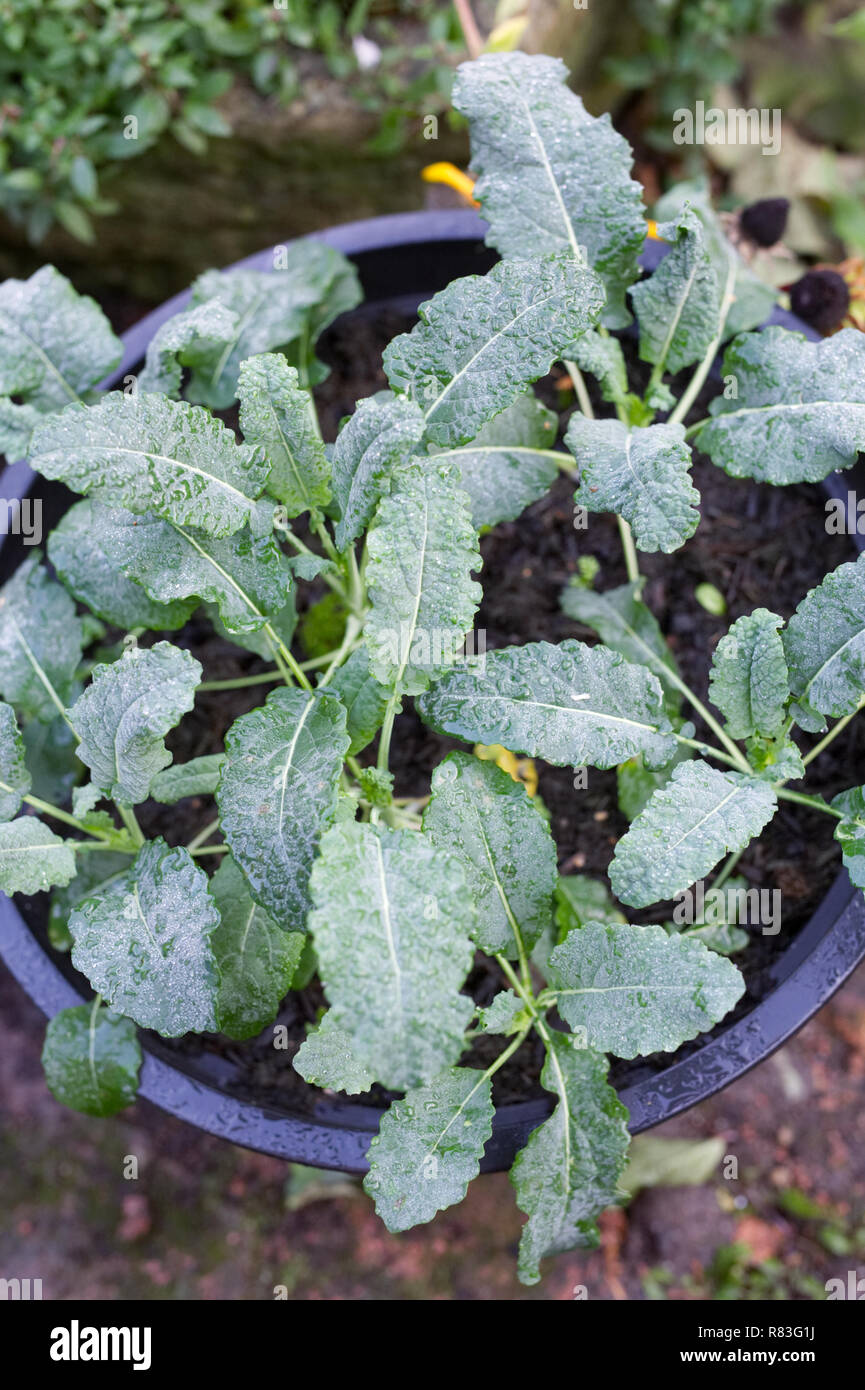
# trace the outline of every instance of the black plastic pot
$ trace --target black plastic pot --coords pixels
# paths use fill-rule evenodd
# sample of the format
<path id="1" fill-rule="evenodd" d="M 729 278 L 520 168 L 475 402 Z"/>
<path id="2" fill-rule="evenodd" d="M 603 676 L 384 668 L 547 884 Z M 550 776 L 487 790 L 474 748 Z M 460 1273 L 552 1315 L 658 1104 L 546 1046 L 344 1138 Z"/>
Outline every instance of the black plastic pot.
<path id="1" fill-rule="evenodd" d="M 679 1061 L 673 1053 L 668 1066 L 628 1086 L 620 1095 L 630 1112 L 632 1133 L 640 1132 L 699 1102 L 741 1076 L 795 1033 L 831 996 L 865 955 L 865 901 L 842 871 L 811 920 L 775 962 L 772 988 L 748 1015 L 729 1025 Z M 246 1101 L 232 1086 L 233 1063 L 214 1055 L 186 1058 L 146 1036 L 140 1095 L 178 1117 L 225 1139 L 289 1160 L 353 1172 L 366 1171 L 365 1154 L 382 1112 L 368 1106 L 322 1097 L 312 1117 Z M 460 275 L 486 272 L 497 257 L 483 246 L 484 224 L 473 212 L 402 214 L 345 225 L 325 232 L 319 238 L 350 256 L 358 268 L 368 305 L 410 309 Z M 46 1016 L 86 1000 L 90 992 L 67 958 L 52 952 L 12 901 L 0 894 L 0 953 L 11 971 Z M 484 1172 L 507 1168 L 533 1128 L 549 1114 L 553 1100 L 537 1099 L 499 1107 L 482 1165 Z M 124 361 L 103 386 L 113 386 L 137 367 L 156 328 L 188 301 L 188 291 L 167 302 L 124 335 Z M 38 481 L 46 532 L 69 506 L 70 494 L 59 485 Z M 7 470 L 0 485 L 7 501 L 34 491 L 34 475 L 21 463 Z M 10 538 L 0 538 L 0 579 L 5 579 L 21 563 L 23 547 Z M 776 308 L 771 321 L 817 336 L 791 315 Z M 848 482 L 836 474 L 823 485 L 829 494 L 846 499 Z M 240 263 L 244 267 L 271 269 L 271 249 Z M 663 252 L 657 244 L 649 246 L 643 264 L 653 269 Z"/>

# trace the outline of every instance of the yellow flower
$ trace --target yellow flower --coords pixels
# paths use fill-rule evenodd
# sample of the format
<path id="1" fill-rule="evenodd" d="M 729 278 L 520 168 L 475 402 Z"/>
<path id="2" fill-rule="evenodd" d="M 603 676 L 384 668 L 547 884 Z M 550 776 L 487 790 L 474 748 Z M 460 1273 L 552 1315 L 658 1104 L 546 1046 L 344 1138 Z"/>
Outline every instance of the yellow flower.
<path id="1" fill-rule="evenodd" d="M 538 776 L 534 761 L 529 758 L 518 758 L 512 753 L 500 745 L 478 745 L 473 748 L 473 754 L 484 761 L 492 761 L 515 781 L 522 784 L 530 797 L 534 797 L 538 787 Z"/>
<path id="2" fill-rule="evenodd" d="M 481 206 L 474 200 L 472 194 L 475 181 L 473 176 L 459 169 L 452 163 L 443 161 L 426 166 L 421 171 L 421 176 L 424 182 L 444 184 L 452 188 L 472 206 L 477 207 Z"/>

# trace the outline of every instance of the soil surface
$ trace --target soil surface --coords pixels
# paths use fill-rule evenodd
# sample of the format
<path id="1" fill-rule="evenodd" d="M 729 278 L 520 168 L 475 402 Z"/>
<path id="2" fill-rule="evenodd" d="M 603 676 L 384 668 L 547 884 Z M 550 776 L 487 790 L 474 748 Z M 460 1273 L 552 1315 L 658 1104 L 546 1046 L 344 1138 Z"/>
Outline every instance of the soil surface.
<path id="1" fill-rule="evenodd" d="M 806 592 L 855 551 L 849 539 L 825 534 L 825 498 L 818 487 L 772 488 L 729 478 L 704 458 L 695 459 L 694 481 L 701 494 L 702 522 L 695 536 L 674 555 L 640 555 L 641 568 L 647 579 L 644 596 L 661 625 L 686 681 L 705 700 L 712 651 L 732 620 L 760 605 L 788 617 Z M 586 531 L 573 528 L 573 484 L 565 477 L 515 522 L 502 524 L 481 539 L 483 599 L 475 629 L 485 631 L 487 649 L 540 640 L 597 639 L 560 610 L 560 596 L 583 555 L 593 555 L 601 564 L 596 586 L 606 590 L 627 580 L 615 517 L 590 515 Z M 811 915 L 839 869 L 840 855 L 826 819 L 813 812 L 783 802 L 773 822 L 743 856 L 738 871 L 755 887 L 781 890 L 783 909 L 781 933 L 767 937 L 755 929 L 737 960 L 748 985 L 739 1006 L 718 1028 L 747 1012 L 770 986 L 772 966 Z M 288 1029 L 290 1048 L 276 1052 L 271 1028 L 244 1044 L 209 1035 L 149 1040 L 153 1050 L 258 1101 L 310 1113 L 322 1094 L 299 1079 L 289 1062 L 325 1004 L 319 984 L 288 996 L 276 1021 Z M 617 808 L 615 772 L 589 769 L 586 789 L 575 790 L 572 770 L 538 764 L 539 794 L 549 812 L 562 872 L 603 876 L 627 822 Z M 319 354 L 332 371 L 316 393 L 325 438 L 331 440 L 358 400 L 386 386 L 380 355 L 391 338 L 413 322 L 394 310 L 358 311 L 335 324 L 320 343 Z M 167 741 L 177 761 L 221 750 L 225 733 L 237 717 L 265 700 L 269 686 L 258 686 L 234 692 L 205 693 Z M 391 761 L 397 795 L 426 796 L 433 767 L 460 741 L 441 737 L 422 725 L 409 700 L 395 727 Z M 194 651 L 210 681 L 264 670 L 259 659 L 216 636 L 206 621 L 196 618 L 171 640 Z M 862 765 L 863 733 L 855 721 L 809 770 L 808 791 L 831 796 L 855 780 L 849 769 Z M 212 800 L 194 797 L 170 809 L 150 802 L 139 814 L 145 833 L 183 844 L 215 814 Z M 496 1103 L 542 1094 L 538 1079 L 543 1050 L 533 1037 L 494 1078 Z M 506 983 L 495 964 L 479 954 L 466 988 L 483 1005 Z M 651 1058 L 613 1062 L 611 1078 L 621 1086 L 669 1063 L 668 1053 Z M 572 407 L 570 391 L 553 375 L 537 388 L 547 404 L 560 409 L 563 430 Z M 725 596 L 728 613 L 715 617 L 695 602 L 695 587 L 709 581 Z M 483 1038 L 474 1044 L 467 1062 L 486 1066 L 503 1046 L 500 1038 Z M 670 920 L 670 904 L 627 914 L 635 922 Z M 327 592 L 320 583 L 301 586 L 300 611 Z M 709 385 L 690 417 L 701 419 L 716 388 Z M 626 352 L 637 380 L 648 370 L 634 360 L 633 339 L 626 339 Z M 388 1099 L 377 1087 L 357 1103 L 379 1105 Z M 26 914 L 35 925 L 45 911 L 34 903 Z M 375 742 L 360 761 L 375 761 Z M 611 413 L 596 397 L 598 414 Z M 680 1054 L 700 1047 L 698 1038 Z"/>

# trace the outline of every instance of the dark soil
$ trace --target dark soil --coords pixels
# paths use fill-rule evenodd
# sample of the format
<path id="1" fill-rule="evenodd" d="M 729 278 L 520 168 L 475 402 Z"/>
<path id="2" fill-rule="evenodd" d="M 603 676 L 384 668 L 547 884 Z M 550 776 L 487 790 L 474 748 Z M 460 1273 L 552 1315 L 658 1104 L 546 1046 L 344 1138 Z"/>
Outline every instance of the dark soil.
<path id="1" fill-rule="evenodd" d="M 705 699 L 712 650 L 731 621 L 761 605 L 788 617 L 804 594 L 856 550 L 848 538 L 826 535 L 824 495 L 816 486 L 775 489 L 729 478 L 704 458 L 696 458 L 693 477 L 702 497 L 702 522 L 695 536 L 673 556 L 640 555 L 648 581 L 643 595 L 662 626 L 686 681 Z M 573 528 L 573 486 L 564 478 L 515 522 L 503 524 L 482 539 L 484 597 L 475 627 L 486 631 L 486 648 L 571 637 L 594 642 L 594 634 L 565 616 L 559 605 L 560 591 L 577 569 L 579 555 L 592 554 L 600 561 L 599 589 L 612 588 L 627 581 L 615 517 L 591 516 L 585 532 Z M 784 802 L 774 820 L 742 858 L 739 871 L 755 886 L 782 890 L 783 928 L 776 937 L 755 933 L 737 959 L 748 989 L 733 1014 L 718 1026 L 720 1031 L 767 993 L 774 964 L 812 914 L 839 869 L 840 856 L 824 817 Z M 286 999 L 278 1018 L 293 1040 L 287 1052 L 273 1049 L 271 1028 L 244 1044 L 209 1035 L 150 1040 L 153 1050 L 261 1103 L 310 1112 L 322 1094 L 299 1079 L 289 1062 L 325 1002 L 318 982 Z M 561 872 L 603 875 L 627 823 L 617 809 L 615 773 L 589 769 L 587 789 L 574 791 L 572 771 L 539 764 L 539 793 L 550 814 Z M 411 321 L 391 310 L 359 311 L 334 325 L 318 349 L 332 371 L 316 392 L 325 439 L 334 439 L 339 423 L 360 399 L 385 386 L 380 352 Z M 204 695 L 167 741 L 178 761 L 221 749 L 225 732 L 237 717 L 265 700 L 267 686 Z M 409 704 L 396 723 L 391 760 L 398 795 L 426 796 L 432 769 L 457 742 L 427 730 Z M 208 623 L 195 619 L 172 639 L 198 656 L 210 681 L 262 670 L 257 658 L 215 636 Z M 809 770 L 808 790 L 830 796 L 855 781 L 864 750 L 861 727 L 854 722 Z M 172 809 L 150 804 L 139 813 L 146 834 L 163 834 L 170 843 L 185 843 L 215 812 L 210 799 L 191 799 Z M 498 1104 L 539 1094 L 540 1046 L 530 1040 L 494 1080 Z M 505 983 L 494 963 L 479 955 L 466 988 L 479 1003 L 487 1003 Z M 620 1085 L 668 1065 L 668 1053 L 649 1059 L 613 1063 L 610 1077 Z M 724 594 L 729 612 L 722 619 L 707 613 L 694 599 L 695 586 L 707 580 Z M 478 1039 L 468 1061 L 486 1065 L 501 1049 L 501 1038 Z M 540 395 L 555 408 L 566 400 L 552 377 L 539 385 Z M 664 904 L 628 915 L 633 922 L 669 920 Z M 701 419 L 715 387 L 707 387 L 691 418 Z M 385 1094 L 376 1088 L 359 1103 L 381 1104 Z M 306 585 L 307 603 L 325 591 Z M 361 759 L 374 761 L 375 744 Z M 44 913 L 27 911 L 35 925 Z M 610 409 L 595 399 L 599 415 Z"/>

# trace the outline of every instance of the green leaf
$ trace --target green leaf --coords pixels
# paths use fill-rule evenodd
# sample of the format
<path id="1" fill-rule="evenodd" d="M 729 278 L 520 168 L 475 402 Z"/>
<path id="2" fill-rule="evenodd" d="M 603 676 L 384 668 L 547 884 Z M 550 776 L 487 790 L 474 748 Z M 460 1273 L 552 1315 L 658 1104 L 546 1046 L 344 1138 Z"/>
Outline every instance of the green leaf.
<path id="1" fill-rule="evenodd" d="M 778 737 L 785 723 L 785 707 L 789 692 L 789 679 L 780 630 L 784 619 L 764 608 L 759 608 L 737 620 L 719 642 L 713 655 L 709 691 L 710 699 L 725 716 L 727 733 L 734 739 L 745 739 L 757 735 L 766 738 Z"/>
<path id="2" fill-rule="evenodd" d="M 477 1175 L 484 1147 L 492 1132 L 493 1110 L 490 1079 L 482 1072 L 456 1066 L 445 1071 L 425 1085 L 409 1090 L 403 1099 L 392 1102 L 369 1149 L 370 1170 L 364 1179 L 363 1188 L 374 1201 L 377 1213 L 391 1232 L 402 1231 L 433 1219 L 437 1212 L 461 1201 L 472 1178 Z"/>
<path id="3" fill-rule="evenodd" d="M 297 689 L 280 688 L 270 694 L 265 705 L 238 719 L 226 735 L 226 759 L 216 796 L 225 838 L 248 881 L 253 899 L 285 930 L 304 930 L 310 904 L 309 876 L 322 831 L 331 823 L 336 807 L 337 787 L 348 745 L 343 705 L 326 691 L 310 693 Z"/>
<path id="4" fill-rule="evenodd" d="M 751 738 L 747 740 L 746 749 L 748 759 L 756 774 L 760 777 L 771 782 L 786 781 L 801 779 L 805 774 L 805 767 L 801 752 L 789 736 L 782 734 L 777 739 Z"/>
<path id="5" fill-rule="evenodd" d="M 0 891 L 10 895 L 15 893 L 32 894 L 68 884 L 77 873 L 73 846 L 58 837 L 36 817 L 24 816 L 15 820 L 0 822 Z"/>
<path id="6" fill-rule="evenodd" d="M 0 397 L 15 397 L 19 406 L 29 407 L 26 413 L 17 413 L 15 430 L 4 435 L 3 448 L 13 460 L 25 453 L 35 411 L 45 414 L 59 409 L 83 396 L 120 362 L 122 346 L 101 309 L 92 298 L 78 295 L 68 280 L 51 266 L 44 266 L 25 281 L 9 278 L 0 287 Z"/>
<path id="7" fill-rule="evenodd" d="M 332 488 L 339 515 L 335 528 L 336 549 L 342 552 L 368 528 L 381 498 L 388 490 L 389 480 L 400 465 L 408 462 L 424 435 L 425 421 L 418 406 L 407 398 L 381 393 L 358 403 L 356 411 L 343 426 L 337 438 L 332 457 Z"/>
<path id="8" fill-rule="evenodd" d="M 75 751 L 77 740 L 68 725 L 58 714 L 49 723 L 33 719 L 23 727 L 22 736 L 26 752 L 27 765 L 33 782 L 32 793 L 43 800 L 62 805 L 69 797 L 76 782 L 81 776 L 83 769 Z"/>
<path id="9" fill-rule="evenodd" d="M 614 419 L 589 419 L 577 412 L 571 419 L 564 441 L 580 468 L 580 483 L 574 499 L 590 512 L 611 512 L 621 514 L 631 525 L 637 546 L 644 551 L 669 553 L 680 547 L 695 531 L 699 523 L 699 493 L 693 486 L 690 471 L 691 455 L 682 424 L 654 424 L 647 427 L 630 427 Z"/>
<path id="10" fill-rule="evenodd" d="M 368 746 L 383 723 L 389 696 L 388 688 L 372 675 L 369 668 L 369 654 L 365 646 L 361 646 L 351 653 L 347 661 L 334 672 L 327 687 L 340 699 L 346 710 L 347 718 L 347 729 L 350 740 L 348 755 L 355 755 Z"/>
<path id="11" fill-rule="evenodd" d="M 78 756 L 91 769 L 92 781 L 102 793 L 124 806 L 135 806 L 147 798 L 153 777 L 172 761 L 162 739 L 192 707 L 203 669 L 190 653 L 163 641 L 150 648 L 131 648 L 114 664 L 94 666 L 91 683 L 69 711 L 70 722 L 80 737 Z"/>
<path id="12" fill-rule="evenodd" d="M 397 1091 L 424 1083 L 458 1059 L 473 1006 L 469 998 L 459 992 L 474 957 L 471 939 L 474 910 L 460 862 L 415 832 L 353 822 L 336 826 L 325 834 L 311 880 L 314 908 L 309 921 L 319 959 L 319 972 L 333 1014 L 333 1026 L 349 1034 L 356 1059 L 382 1084 Z"/>
<path id="13" fill-rule="evenodd" d="M 217 356 L 235 335 L 238 327 L 238 315 L 217 301 L 212 301 L 180 312 L 162 324 L 148 344 L 144 367 L 138 378 L 138 389 L 145 392 L 159 392 L 175 398 L 181 394 L 182 368 L 202 369 Z"/>
<path id="14" fill-rule="evenodd" d="M 128 873 L 109 888 L 81 902 L 70 915 L 69 929 L 73 939 L 72 961 L 115 1010 L 132 1018 L 140 1025 L 170 1037 L 190 1031 L 211 1031 L 217 1028 L 216 1003 L 219 980 L 211 939 L 220 917 L 207 888 L 208 879 L 183 847 L 170 848 L 160 837 L 144 844 Z"/>
<path id="15" fill-rule="evenodd" d="M 281 1001 L 289 991 L 306 939 L 302 933 L 287 933 L 280 929 L 252 899 L 244 876 L 230 855 L 225 855 L 210 882 L 210 892 L 219 911 L 220 923 L 212 937 L 212 950 L 221 978 L 215 1007 L 219 1031 L 240 1040 L 255 1036 L 276 1017 Z"/>
<path id="16" fill-rule="evenodd" d="M 652 767 L 669 761 L 677 747 L 668 732 L 671 726 L 662 708 L 662 691 L 656 678 L 644 668 L 627 663 L 618 654 L 600 646 L 590 647 L 571 639 L 556 645 L 540 642 L 497 650 L 471 659 L 450 673 L 420 699 L 417 706 L 425 722 L 438 732 L 452 734 L 472 743 L 500 744 L 514 753 L 541 758 L 556 765 L 611 767 L 642 751 Z"/>
<path id="17" fill-rule="evenodd" d="M 627 369 L 622 348 L 618 339 L 612 336 L 603 336 L 596 330 L 582 336 L 570 351 L 571 358 L 581 370 L 589 373 L 596 378 L 603 400 L 624 405 L 628 397 L 628 386 Z"/>
<path id="18" fill-rule="evenodd" d="M 218 410 L 234 402 L 241 363 L 251 356 L 281 349 L 294 365 L 311 372 L 311 381 L 321 380 L 325 373 L 319 364 L 309 360 L 310 349 L 321 332 L 340 313 L 355 307 L 362 298 L 355 268 L 336 250 L 310 238 L 276 248 L 279 256 L 273 273 L 252 270 L 206 271 L 192 286 L 192 307 L 216 301 L 237 315 L 237 326 L 231 339 L 205 363 L 197 362 L 188 387 L 189 398 Z"/>
<path id="19" fill-rule="evenodd" d="M 247 527 L 221 540 L 148 514 L 138 517 L 123 509 L 99 508 L 94 514 L 104 546 L 120 573 L 156 602 L 168 605 L 215 603 L 230 636 L 256 632 L 285 606 L 291 593 L 291 571 L 273 536 L 253 536 Z"/>
<path id="20" fill-rule="evenodd" d="M 670 675 L 679 676 L 678 667 L 655 617 L 639 596 L 643 581 L 638 580 L 602 593 L 570 584 L 561 593 L 561 607 L 568 616 L 588 626 L 598 633 L 605 645 L 620 653 L 629 662 L 647 666 L 660 680 L 665 690 L 665 703 L 670 716 L 678 713 L 682 698 L 670 680 Z"/>
<path id="21" fill-rule="evenodd" d="M 725 853 L 741 850 L 765 827 L 777 808 L 777 797 L 769 784 L 738 773 L 720 771 L 697 759 L 676 766 L 668 785 L 657 791 L 616 847 L 608 877 L 618 900 L 636 908 L 669 899 L 709 873 Z"/>
<path id="22" fill-rule="evenodd" d="M 25 763 L 25 747 L 12 706 L 0 702 L 0 822 L 10 821 L 18 814 L 23 796 L 31 790 L 31 779 Z"/>
<path id="23" fill-rule="evenodd" d="M 762 332 L 738 337 L 726 351 L 722 372 L 736 381 L 736 396 L 721 395 L 710 403 L 711 420 L 696 435 L 695 446 L 709 454 L 713 462 L 734 477 L 749 477 L 776 485 L 819 481 L 835 470 L 852 467 L 865 443 L 865 339 L 857 329 L 847 328 L 817 343 L 810 342 L 801 334 L 771 326 Z"/>
<path id="24" fill-rule="evenodd" d="M 658 236 L 673 245 L 654 272 L 631 289 L 631 297 L 640 328 L 639 356 L 642 360 L 657 365 L 663 364 L 667 373 L 674 374 L 703 359 L 715 339 L 721 312 L 722 283 L 705 247 L 702 225 L 694 210 L 686 206 L 674 221 L 659 225 Z"/>
<path id="25" fill-rule="evenodd" d="M 519 1278 L 525 1285 L 539 1282 L 539 1262 L 542 1257 L 576 1248 L 594 1248 L 599 1242 L 596 1219 L 604 1208 L 617 1202 L 617 1188 L 628 1147 L 627 1111 L 607 1082 L 608 1060 L 593 1050 L 576 1047 L 574 1038 L 553 1031 L 541 1077 L 542 1086 L 559 1096 L 554 1115 L 533 1131 L 524 1149 L 518 1154 L 510 1173 L 518 1205 L 529 1218 L 522 1232 L 519 1255 Z"/>
<path id="26" fill-rule="evenodd" d="M 478 1010 L 478 1025 L 484 1033 L 496 1035 L 501 1034 L 505 1035 L 517 1031 L 519 1025 L 517 1019 L 524 1009 L 523 1001 L 512 990 L 504 990 L 497 993 L 489 1006 Z"/>
<path id="27" fill-rule="evenodd" d="M 843 863 L 856 887 L 865 889 L 865 787 L 853 787 L 839 794 L 830 803 L 833 808 L 843 814 L 843 818 L 835 826 L 834 837 L 841 846 Z"/>
<path id="28" fill-rule="evenodd" d="M 100 1117 L 112 1116 L 131 1104 L 136 1098 L 142 1054 L 134 1022 L 100 1006 L 98 996 L 92 1003 L 63 1009 L 49 1021 L 42 1053 L 42 1061 L 48 1088 L 59 1102 L 85 1114 Z"/>
<path id="29" fill-rule="evenodd" d="M 617 801 L 619 809 L 629 822 L 634 820 L 643 810 L 655 792 L 668 784 L 674 769 L 680 764 L 693 758 L 694 754 L 687 746 L 679 744 L 673 757 L 667 764 L 655 770 L 648 769 L 641 754 L 617 766 Z M 693 724 L 688 726 L 691 735 L 695 732 Z"/>
<path id="30" fill-rule="evenodd" d="M 669 936 L 662 926 L 632 926 L 628 924 L 590 922 L 571 931 L 550 955 L 549 978 L 559 1012 L 574 1031 L 584 1028 L 589 1047 L 625 1058 L 672 1050 L 710 1028 L 728 1013 L 745 990 L 742 976 L 727 959 L 708 950 L 700 941 L 680 935 Z"/>
<path id="31" fill-rule="evenodd" d="M 71 948 L 72 939 L 68 929 L 68 920 L 72 910 L 86 898 L 91 896 L 106 880 L 118 878 L 128 870 L 133 856 L 128 853 L 101 852 L 95 853 L 85 853 L 78 856 L 75 876 L 70 883 L 52 892 L 49 911 L 48 936 L 55 949 L 67 951 Z"/>
<path id="32" fill-rule="evenodd" d="M 633 156 L 626 140 L 614 130 L 608 114 L 596 119 L 587 113 L 580 98 L 567 88 L 568 71 L 559 58 L 519 53 L 484 55 L 477 61 L 460 65 L 454 85 L 453 103 L 470 121 L 471 167 L 479 176 L 473 192 L 491 229 L 487 239 L 503 256 L 523 258 L 565 248 L 574 256 L 584 246 L 589 261 L 603 281 L 608 300 L 604 321 L 608 327 L 623 327 L 629 322 L 623 292 L 638 276 L 637 261 L 646 233 L 640 185 L 630 178 Z"/>
<path id="33" fill-rule="evenodd" d="M 709 189 L 704 179 L 680 182 L 667 191 L 655 206 L 653 215 L 660 223 L 680 217 L 686 206 L 698 217 L 702 225 L 705 246 L 717 273 L 719 286 L 730 285 L 730 297 L 723 327 L 719 324 L 717 329 L 724 339 L 758 327 L 765 322 L 778 298 L 777 291 L 759 279 L 750 271 L 729 239 L 724 225 L 712 205 Z"/>
<path id="34" fill-rule="evenodd" d="M 841 717 L 856 710 L 865 689 L 865 555 L 860 555 L 856 562 L 843 563 L 805 596 L 790 619 L 783 635 L 783 645 L 790 676 L 790 688 L 797 700 L 791 710 L 797 724 L 806 731 L 817 732 L 826 729 L 826 716 Z"/>
<path id="35" fill-rule="evenodd" d="M 616 908 L 604 882 L 585 875 L 558 876 L 555 891 L 555 921 L 558 931 L 558 942 L 562 941 L 572 929 L 585 926 L 588 921 L 601 922 L 624 923 L 625 919 L 622 913 Z"/>
<path id="36" fill-rule="evenodd" d="M 240 402 L 240 425 L 246 443 L 262 450 L 271 468 L 267 486 L 268 493 L 283 503 L 288 517 L 293 518 L 307 511 L 317 516 L 330 499 L 329 465 L 318 427 L 311 393 L 299 386 L 298 371 L 277 354 L 259 354 L 241 363 L 237 391 Z"/>
<path id="37" fill-rule="evenodd" d="M 431 800 L 423 817 L 423 829 L 435 845 L 450 852 L 462 862 L 470 894 L 479 908 L 472 938 L 485 952 L 515 958 L 519 955 L 518 935 L 529 950 L 549 920 L 553 888 L 556 880 L 556 848 L 547 824 L 523 787 L 493 763 L 454 751 L 433 771 Z"/>
<path id="38" fill-rule="evenodd" d="M 192 796 L 213 795 L 217 788 L 221 771 L 225 761 L 225 755 L 220 753 L 193 758 L 182 764 L 175 764 L 157 773 L 151 782 L 149 795 L 152 799 L 164 804 L 172 805 L 184 798 Z"/>
<path id="39" fill-rule="evenodd" d="M 83 630 L 72 599 L 61 585 L 52 580 L 36 554 L 24 561 L 0 591 L 0 694 L 26 717 L 49 721 L 57 715 L 70 694 L 83 646 Z"/>
<path id="40" fill-rule="evenodd" d="M 46 419 L 33 433 L 30 464 L 40 473 L 111 506 L 123 507 L 137 514 L 152 512 L 177 524 L 197 527 L 215 537 L 228 536 L 256 518 L 254 500 L 262 493 L 269 467 L 249 448 L 238 445 L 232 432 L 205 410 L 155 394 L 111 392 L 89 408 L 74 406 Z"/>
<path id="41" fill-rule="evenodd" d="M 131 513 L 114 513 L 111 509 L 89 499 L 84 499 L 71 507 L 48 538 L 47 556 L 63 583 L 72 595 L 105 621 L 127 631 L 137 628 L 159 631 L 173 631 L 185 626 L 196 605 L 196 599 L 179 599 L 166 604 L 151 599 L 142 586 L 124 574 L 121 558 L 112 550 L 111 539 L 115 515 L 124 517 L 128 526 L 138 523 Z"/>
<path id="42" fill-rule="evenodd" d="M 451 461 L 459 466 L 462 487 L 470 497 L 473 524 L 476 528 L 493 526 L 502 521 L 515 519 L 530 505 L 548 492 L 559 471 L 556 460 L 546 456 L 556 438 L 557 416 L 531 393 L 521 394 L 507 407 L 481 428 L 475 439 L 463 447 L 439 452 L 436 456 L 440 462 Z"/>
<path id="43" fill-rule="evenodd" d="M 424 412 L 429 440 L 449 449 L 472 441 L 484 424 L 513 402 L 516 393 L 548 372 L 554 360 L 595 323 L 603 303 L 603 289 L 595 274 L 566 255 L 553 255 L 534 261 L 500 262 L 485 277 L 472 276 L 457 280 L 418 309 L 420 321 L 410 333 L 395 338 L 384 352 L 383 364 L 392 388 L 407 393 Z"/>
<path id="44" fill-rule="evenodd" d="M 364 627 L 372 674 L 383 683 L 412 695 L 417 694 L 457 659 L 483 593 L 480 585 L 469 577 L 481 564 L 476 533 L 470 521 L 467 496 L 461 491 L 457 469 L 447 465 L 413 463 L 403 467 L 393 479 L 390 495 L 382 499 L 368 541 L 367 583 L 372 606 Z"/>
<path id="45" fill-rule="evenodd" d="M 349 1095 L 359 1094 L 370 1090 L 374 1082 L 373 1075 L 356 1055 L 352 1038 L 349 1034 L 335 1027 L 333 1023 L 332 1012 L 328 1011 L 324 1015 L 317 1029 L 309 1033 L 293 1060 L 294 1069 L 309 1083 L 328 1089 L 341 1091 Z"/>

